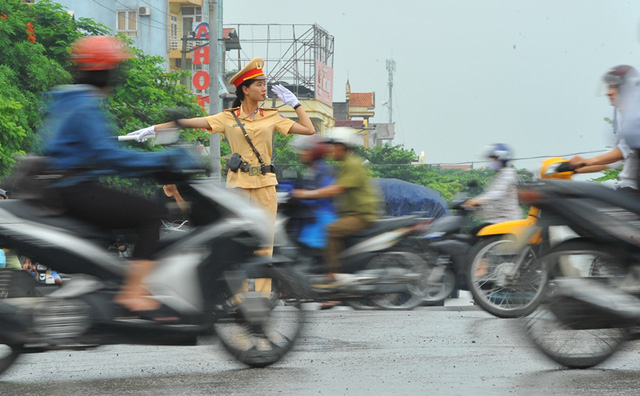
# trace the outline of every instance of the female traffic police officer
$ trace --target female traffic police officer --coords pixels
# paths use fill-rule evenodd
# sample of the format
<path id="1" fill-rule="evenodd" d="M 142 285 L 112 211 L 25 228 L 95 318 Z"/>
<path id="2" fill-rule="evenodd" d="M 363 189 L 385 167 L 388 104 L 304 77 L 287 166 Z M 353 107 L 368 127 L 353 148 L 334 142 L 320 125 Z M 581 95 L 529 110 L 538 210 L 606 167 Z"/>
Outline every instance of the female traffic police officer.
<path id="1" fill-rule="evenodd" d="M 283 103 L 293 107 L 299 119 L 299 123 L 281 116 L 276 108 L 261 108 L 258 104 L 266 99 L 267 91 L 266 77 L 263 71 L 264 62 L 262 58 L 255 57 L 245 67 L 231 78 L 230 83 L 236 87 L 236 97 L 232 108 L 211 116 L 179 120 L 181 128 L 199 128 L 206 129 L 211 133 L 224 133 L 230 145 L 232 152 L 239 154 L 242 160 L 236 172 L 230 171 L 227 176 L 227 187 L 243 191 L 250 201 L 266 209 L 275 224 L 277 208 L 276 186 L 277 181 L 271 161 L 273 149 L 272 138 L 274 131 L 287 135 L 291 133 L 305 135 L 315 134 L 315 129 L 309 117 L 294 94 L 280 85 L 273 86 L 272 90 Z M 133 133 L 138 135 L 138 140 L 146 140 L 145 136 L 163 128 L 176 127 L 174 122 L 149 127 Z M 270 290 L 270 280 L 256 280 L 256 291 Z M 273 247 L 268 247 L 255 253 L 271 256 Z M 253 145 L 255 150 L 249 145 L 249 139 Z"/>

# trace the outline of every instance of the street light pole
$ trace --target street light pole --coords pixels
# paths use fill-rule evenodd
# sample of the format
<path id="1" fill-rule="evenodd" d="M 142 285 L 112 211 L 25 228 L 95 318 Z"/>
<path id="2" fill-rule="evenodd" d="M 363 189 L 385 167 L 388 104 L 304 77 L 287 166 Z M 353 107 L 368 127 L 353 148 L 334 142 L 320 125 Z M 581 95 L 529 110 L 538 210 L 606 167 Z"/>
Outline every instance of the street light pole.
<path id="1" fill-rule="evenodd" d="M 209 16 L 209 78 L 210 82 L 209 93 L 209 114 L 212 115 L 218 114 L 221 110 L 221 101 L 218 95 L 218 42 L 218 5 L 217 0 L 208 0 Z M 221 182 L 220 145 L 220 137 L 218 133 L 210 135 L 211 178 L 217 183 Z"/>

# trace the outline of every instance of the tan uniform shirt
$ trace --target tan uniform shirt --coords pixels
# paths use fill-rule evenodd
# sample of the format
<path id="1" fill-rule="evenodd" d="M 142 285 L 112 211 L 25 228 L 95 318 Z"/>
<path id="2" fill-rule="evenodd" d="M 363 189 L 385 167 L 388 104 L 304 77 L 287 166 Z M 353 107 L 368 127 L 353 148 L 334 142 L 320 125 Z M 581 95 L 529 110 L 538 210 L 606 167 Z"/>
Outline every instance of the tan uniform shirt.
<path id="1" fill-rule="evenodd" d="M 270 164 L 273 150 L 272 139 L 274 131 L 287 135 L 295 122 L 280 115 L 277 109 L 267 108 L 262 108 L 255 115 L 250 117 L 241 110 L 238 116 L 252 142 L 266 165 Z M 232 151 L 241 155 L 242 159 L 252 166 L 261 166 L 260 162 L 247 141 L 241 129 L 238 125 L 232 113 L 227 109 L 218 114 L 206 118 L 211 128 L 210 133 L 224 133 L 230 145 Z M 228 172 L 227 179 L 227 186 L 231 188 L 258 188 L 278 185 L 275 173 L 254 175 L 238 170 L 238 172 Z M 232 109 L 238 115 L 238 108 Z"/>

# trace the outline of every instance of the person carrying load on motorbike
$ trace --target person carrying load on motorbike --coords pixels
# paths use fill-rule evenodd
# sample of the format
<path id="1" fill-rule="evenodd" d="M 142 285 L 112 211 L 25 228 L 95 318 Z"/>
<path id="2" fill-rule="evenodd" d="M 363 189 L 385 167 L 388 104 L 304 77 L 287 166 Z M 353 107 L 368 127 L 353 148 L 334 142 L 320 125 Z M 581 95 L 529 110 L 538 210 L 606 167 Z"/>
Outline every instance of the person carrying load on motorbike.
<path id="1" fill-rule="evenodd" d="M 583 173 L 598 172 L 608 168 L 616 168 L 620 166 L 622 160 L 622 171 L 618 174 L 619 182 L 615 188 L 624 191 L 637 192 L 638 188 L 637 174 L 639 170 L 637 152 L 628 142 L 633 139 L 635 134 L 640 135 L 640 129 L 632 130 L 634 123 L 625 121 L 634 116 L 637 110 L 633 111 L 633 104 L 637 105 L 638 93 L 637 79 L 639 75 L 636 69 L 628 65 L 619 65 L 612 68 L 605 73 L 602 79 L 607 86 L 607 94 L 614 109 L 613 125 L 614 133 L 616 137 L 615 148 L 604 154 L 588 159 L 575 155 L 569 162 L 575 168 L 575 173 Z"/>
<path id="2" fill-rule="evenodd" d="M 335 180 L 335 171 L 333 167 L 326 163 L 325 158 L 329 150 L 329 146 L 326 140 L 316 135 L 296 136 L 289 142 L 290 147 L 297 153 L 299 160 L 307 166 L 302 176 L 302 180 L 296 187 L 307 190 L 313 190 L 325 187 L 333 184 Z M 298 227 L 300 234 L 299 240 L 309 246 L 320 249 L 326 247 L 326 229 L 327 225 L 337 220 L 334 204 L 331 198 L 311 200 L 304 200 L 302 211 L 297 218 L 300 223 Z"/>
<path id="3" fill-rule="evenodd" d="M 342 273 L 342 266 L 338 257 L 344 246 L 344 239 L 368 227 L 380 216 L 380 200 L 372 185 L 366 168 L 363 164 L 363 159 L 352 152 L 357 144 L 355 140 L 355 131 L 351 128 L 339 127 L 333 129 L 329 135 L 329 140 L 333 147 L 333 158 L 340 163 L 335 184 L 311 190 L 292 190 L 292 196 L 301 199 L 320 199 L 334 197 L 339 219 L 328 226 L 328 243 L 325 252 L 325 260 L 328 272 L 327 277 L 330 282 L 327 287 L 339 286 L 361 278 L 355 275 Z"/>
<path id="4" fill-rule="evenodd" d="M 274 133 L 310 135 L 315 134 L 315 128 L 299 100 L 291 91 L 281 85 L 276 85 L 271 88 L 283 103 L 293 107 L 300 122 L 296 122 L 281 115 L 276 108 L 263 108 L 261 104 L 267 97 L 267 85 L 266 76 L 263 70 L 264 62 L 262 58 L 256 57 L 230 79 L 230 83 L 236 87 L 236 97 L 231 108 L 210 116 L 178 120 L 178 127 L 205 129 L 212 133 L 223 133 L 228 141 L 233 154 L 228 162 L 227 186 L 241 192 L 252 202 L 267 211 L 274 226 L 277 213 L 277 197 L 276 190 L 277 180 L 274 167 L 271 163 L 273 148 L 272 138 Z M 138 140 L 144 140 L 159 129 L 176 126 L 176 122 L 170 122 L 149 127 L 130 133 L 138 135 Z M 270 279 L 256 280 L 255 291 L 271 291 Z M 273 247 L 266 247 L 255 252 L 263 255 L 272 256 Z"/>
<path id="5" fill-rule="evenodd" d="M 481 210 L 478 215 L 484 221 L 491 223 L 498 223 L 522 218 L 522 212 L 519 206 L 517 192 L 518 177 L 516 169 L 510 166 L 509 163 L 513 157 L 512 151 L 506 144 L 498 143 L 490 146 L 484 151 L 484 156 L 492 160 L 488 168 L 498 172 L 496 176 L 487 187 L 483 193 L 473 198 L 466 201 L 462 206 L 468 209 L 479 207 Z"/>
<path id="6" fill-rule="evenodd" d="M 131 56 L 124 44 L 114 37 L 101 36 L 79 38 L 72 46 L 70 57 L 76 68 L 74 85 L 58 87 L 49 94 L 52 100 L 44 127 L 50 135 L 45 144 L 44 153 L 49 158 L 51 170 L 60 172 L 65 176 L 53 186 L 64 209 L 69 215 L 108 229 L 128 229 L 135 228 L 138 236 L 134 256 L 121 289 L 114 301 L 131 311 L 152 311 L 160 307 L 160 302 L 150 296 L 143 283 L 145 276 L 151 272 L 155 265 L 152 257 L 159 239 L 162 209 L 148 200 L 102 186 L 98 181 L 100 175 L 187 168 L 192 169 L 201 167 L 183 150 L 174 149 L 157 152 L 141 152 L 120 148 L 113 138 L 114 132 L 103 109 L 103 103 L 114 87 L 118 66 Z"/>

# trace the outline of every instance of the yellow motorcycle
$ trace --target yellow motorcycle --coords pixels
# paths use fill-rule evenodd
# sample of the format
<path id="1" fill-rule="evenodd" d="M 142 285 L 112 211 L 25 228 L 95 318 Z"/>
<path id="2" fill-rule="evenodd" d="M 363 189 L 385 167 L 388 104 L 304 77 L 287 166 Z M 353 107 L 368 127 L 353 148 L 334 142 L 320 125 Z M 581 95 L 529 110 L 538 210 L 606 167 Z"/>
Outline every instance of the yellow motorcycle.
<path id="1" fill-rule="evenodd" d="M 531 206 L 527 218 L 484 226 L 476 235 L 478 241 L 470 251 L 468 257 L 468 286 L 476 304 L 495 316 L 503 318 L 512 318 L 526 316 L 533 312 L 540 303 L 548 276 L 538 257 L 543 250 L 549 247 L 549 229 L 536 229 L 541 213 L 538 208 Z M 566 159 L 555 157 L 544 161 L 541 168 L 541 179 L 570 179 L 574 174 Z"/>

